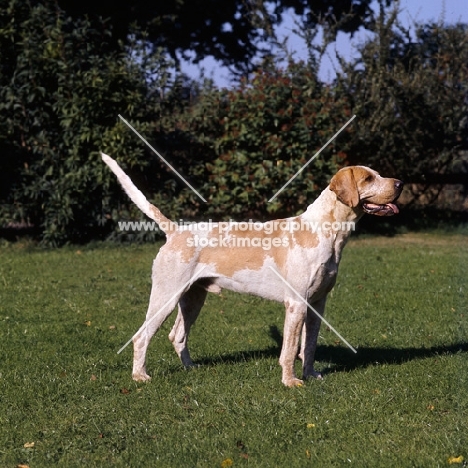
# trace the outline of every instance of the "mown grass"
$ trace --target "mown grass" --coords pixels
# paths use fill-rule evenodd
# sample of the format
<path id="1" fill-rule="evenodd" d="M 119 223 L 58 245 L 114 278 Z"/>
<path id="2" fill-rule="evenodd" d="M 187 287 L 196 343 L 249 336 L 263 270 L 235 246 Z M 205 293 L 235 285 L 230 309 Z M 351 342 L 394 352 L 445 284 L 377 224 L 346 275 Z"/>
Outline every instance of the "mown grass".
<path id="1" fill-rule="evenodd" d="M 16 243 L 0 246 L 0 466 L 9 467 L 25 464 L 32 468 L 56 466 L 189 467 L 251 466 L 260 467 L 349 466 L 366 467 L 426 467 L 449 466 L 448 457 L 468 457 L 468 400 L 467 237 L 462 235 L 408 234 L 390 238 L 360 238 L 351 241 L 345 250 L 336 287 L 330 295 L 326 318 L 359 352 L 355 355 L 330 331 L 322 327 L 318 351 L 319 367 L 326 373 L 324 381 L 308 381 L 302 388 L 283 388 L 277 363 L 282 336 L 283 306 L 254 297 L 225 292 L 220 296 L 211 295 L 191 335 L 192 356 L 204 366 L 190 371 L 184 371 L 167 338 L 173 316 L 155 338 L 149 352 L 148 369 L 154 379 L 146 384 L 131 381 L 131 345 L 119 356 L 116 351 L 133 335 L 144 319 L 150 287 L 150 267 L 158 246 L 99 246 L 43 251 Z"/>

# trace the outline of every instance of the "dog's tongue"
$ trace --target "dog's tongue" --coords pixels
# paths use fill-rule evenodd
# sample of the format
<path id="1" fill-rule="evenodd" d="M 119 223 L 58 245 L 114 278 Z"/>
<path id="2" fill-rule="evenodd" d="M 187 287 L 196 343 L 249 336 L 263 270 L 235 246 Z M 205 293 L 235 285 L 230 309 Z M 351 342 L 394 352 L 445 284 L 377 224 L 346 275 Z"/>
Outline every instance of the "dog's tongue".
<path id="1" fill-rule="evenodd" d="M 391 216 L 399 213 L 399 209 L 395 204 L 391 203 L 386 204 L 382 205 L 369 203 L 363 204 L 364 211 L 370 214 L 381 216 Z"/>

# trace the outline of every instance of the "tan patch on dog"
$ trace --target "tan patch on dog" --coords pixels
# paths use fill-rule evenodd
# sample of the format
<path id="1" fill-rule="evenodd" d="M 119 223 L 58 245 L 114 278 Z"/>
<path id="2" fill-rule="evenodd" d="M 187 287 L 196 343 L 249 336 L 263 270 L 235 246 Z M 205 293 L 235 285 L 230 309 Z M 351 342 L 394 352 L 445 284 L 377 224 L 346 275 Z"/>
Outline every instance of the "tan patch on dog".
<path id="1" fill-rule="evenodd" d="M 149 208 L 153 215 L 153 219 L 158 223 L 160 228 L 163 232 L 168 233 L 173 232 L 177 230 L 177 224 L 165 217 L 157 207 L 151 204 Z"/>
<path id="2" fill-rule="evenodd" d="M 196 251 L 196 247 L 192 244 L 190 245 L 189 239 L 194 235 L 189 231 L 176 231 L 171 234 L 166 245 L 172 250 L 170 251 L 177 252 L 180 256 L 182 263 L 188 263 L 194 259 Z"/>
<path id="3" fill-rule="evenodd" d="M 295 231 L 292 235 L 293 240 L 294 240 L 296 245 L 306 249 L 318 247 L 319 243 L 319 239 L 317 233 L 312 232 L 312 230 L 302 229 L 298 231 Z"/>
<path id="4" fill-rule="evenodd" d="M 273 258 L 274 263 L 278 267 L 279 271 L 283 273 L 284 275 L 284 270 L 287 264 L 288 255 L 290 251 L 290 245 L 286 247 L 282 246 L 274 248 L 268 252 L 268 255 Z"/>
<path id="5" fill-rule="evenodd" d="M 337 196 L 337 197 L 341 202 L 350 207 L 356 207 L 359 203 L 359 194 L 356 182 L 354 170 L 357 168 L 348 167 L 340 170 L 331 180 L 329 187 Z M 362 174 L 355 174 L 362 179 Z"/>
<path id="6" fill-rule="evenodd" d="M 342 168 L 332 179 L 329 188 L 336 194 L 338 199 L 347 206 L 355 208 L 364 197 L 367 202 L 378 204 L 384 204 L 392 202 L 398 194 L 395 187 L 396 180 L 391 178 L 381 178 L 378 173 L 368 168 L 360 166 Z"/>
<path id="7" fill-rule="evenodd" d="M 367 169 L 367 168 L 359 166 L 355 166 L 351 168 L 350 168 L 354 177 L 355 181 L 358 183 L 363 182 L 367 183 L 371 183 L 374 178 L 375 178 L 374 174 Z"/>
<path id="8" fill-rule="evenodd" d="M 246 269 L 253 270 L 258 270 L 263 266 L 266 252 L 257 247 L 226 247 L 224 246 L 212 247 L 207 246 L 201 250 L 199 256 L 199 262 L 201 263 L 214 265 L 217 273 L 227 277 L 231 277 L 238 271 Z"/>
<path id="9" fill-rule="evenodd" d="M 207 236 L 208 240 L 213 239 L 219 240 L 219 237 L 230 237 L 229 246 L 222 245 L 220 241 L 216 247 L 207 246 L 202 249 L 198 259 L 200 263 L 211 264 L 215 266 L 217 273 L 227 277 L 232 277 L 235 273 L 245 269 L 256 271 L 261 269 L 266 261 L 267 257 L 271 257 L 276 265 L 281 269 L 287 261 L 287 255 L 290 248 L 290 244 L 287 246 L 279 245 L 275 247 L 272 242 L 282 242 L 285 234 L 281 229 L 275 229 L 270 233 L 265 232 L 265 230 L 254 230 L 253 224 L 249 224 L 248 230 L 232 229 L 220 232 L 218 227 L 214 228 Z M 265 249 L 261 246 L 269 246 Z"/>

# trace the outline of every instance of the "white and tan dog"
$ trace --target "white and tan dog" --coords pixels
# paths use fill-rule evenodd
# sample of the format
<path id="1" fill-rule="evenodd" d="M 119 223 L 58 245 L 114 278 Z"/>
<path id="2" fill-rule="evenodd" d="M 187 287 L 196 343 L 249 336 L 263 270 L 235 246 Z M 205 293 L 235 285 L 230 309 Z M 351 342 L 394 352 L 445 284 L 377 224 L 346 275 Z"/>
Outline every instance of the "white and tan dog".
<path id="1" fill-rule="evenodd" d="M 300 216 L 264 223 L 201 223 L 190 226 L 180 226 L 166 218 L 157 207 L 151 204 L 112 158 L 102 153 L 102 159 L 115 174 L 132 201 L 148 216 L 156 222 L 167 235 L 167 242 L 160 250 L 153 263 L 151 296 L 145 322 L 134 337 L 133 379 L 139 381 L 149 380 L 145 366 L 146 351 L 151 339 L 178 303 L 178 315 L 169 337 L 184 366 L 193 366 L 187 346 L 188 334 L 202 307 L 208 291 L 219 293 L 222 288 L 255 295 L 284 303 L 286 308 L 283 343 L 279 361 L 282 368 L 282 381 L 287 387 L 304 383 L 295 376 L 294 365 L 302 332 L 302 341 L 299 355 L 303 364 L 303 378 L 322 378 L 321 373 L 314 371 L 314 358 L 321 319 L 307 307 L 307 303 L 323 316 L 327 294 L 334 286 L 343 247 L 351 233 L 350 224 L 358 221 L 365 212 L 386 217 L 399 212 L 394 202 L 401 194 L 403 183 L 397 179 L 381 177 L 376 171 L 363 166 L 346 167 L 338 172 L 314 203 Z"/>

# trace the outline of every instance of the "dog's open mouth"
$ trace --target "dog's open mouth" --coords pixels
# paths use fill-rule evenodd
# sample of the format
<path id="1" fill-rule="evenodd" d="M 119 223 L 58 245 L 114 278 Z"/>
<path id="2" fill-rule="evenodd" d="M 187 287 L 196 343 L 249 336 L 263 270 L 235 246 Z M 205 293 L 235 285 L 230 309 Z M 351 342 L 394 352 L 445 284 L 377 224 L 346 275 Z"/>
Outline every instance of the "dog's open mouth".
<path id="1" fill-rule="evenodd" d="M 382 204 L 364 203 L 362 206 L 365 212 L 369 214 L 380 216 L 392 216 L 399 213 L 399 209 L 395 204 L 391 203 L 386 204 Z"/>

